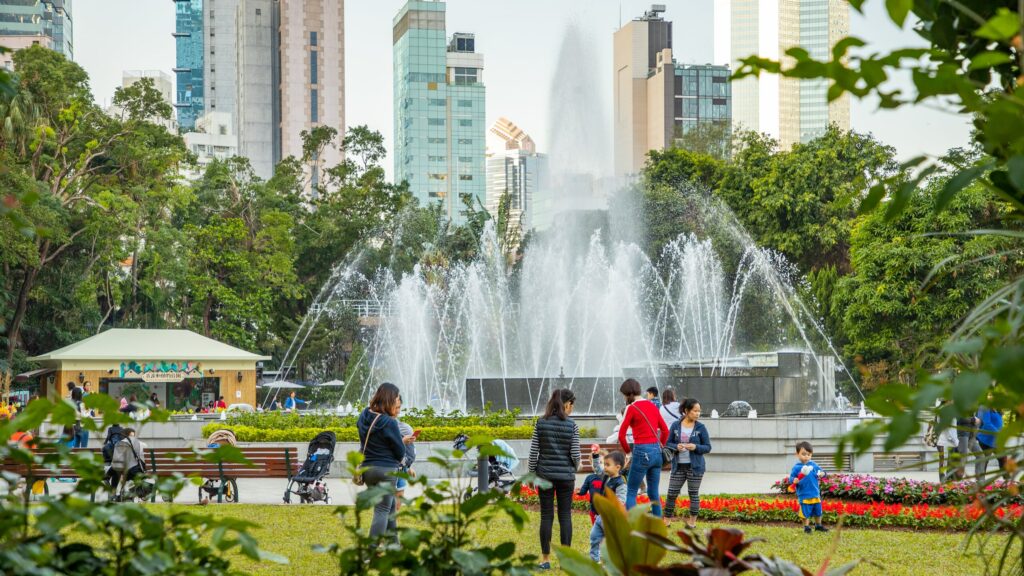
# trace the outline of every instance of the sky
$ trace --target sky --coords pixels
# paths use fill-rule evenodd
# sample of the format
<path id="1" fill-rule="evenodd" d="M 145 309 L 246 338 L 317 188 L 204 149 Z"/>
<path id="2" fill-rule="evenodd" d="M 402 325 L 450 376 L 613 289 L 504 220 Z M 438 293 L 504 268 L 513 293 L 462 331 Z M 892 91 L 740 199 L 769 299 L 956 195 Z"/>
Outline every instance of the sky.
<path id="1" fill-rule="evenodd" d="M 579 65 L 593 72 L 585 76 L 593 85 L 593 91 L 580 96 L 594 98 L 593 109 L 605 112 L 593 121 L 606 123 L 605 134 L 611 134 L 612 34 L 623 23 L 645 12 L 651 1 L 618 0 L 449 0 L 447 4 L 447 32 L 475 32 L 477 51 L 484 53 L 488 127 L 504 115 L 531 135 L 543 153 L 552 139 L 552 110 L 562 109 L 552 103 L 552 91 L 563 37 L 571 24 L 582 33 L 583 49 Z M 174 27 L 174 3 L 169 0 L 75 0 L 74 11 L 75 60 L 89 73 L 94 96 L 101 105 L 109 102 L 124 70 L 155 69 L 170 72 L 175 60 Z M 367 125 L 383 134 L 390 152 L 392 136 L 392 19 L 405 0 L 350 0 L 345 4 L 346 94 L 346 125 Z M 921 154 L 937 155 L 967 142 L 970 125 L 951 111 L 918 107 L 883 112 L 872 102 L 852 102 L 852 127 L 895 147 L 901 160 Z M 683 63 L 713 62 L 713 0 L 662 0 L 669 7 L 665 16 L 674 23 L 674 58 Z M 851 10 L 851 34 L 865 38 L 872 52 L 921 43 L 911 30 L 900 30 L 888 20 L 882 1 L 871 0 L 863 16 Z M 390 175 L 391 159 L 384 164 Z"/>

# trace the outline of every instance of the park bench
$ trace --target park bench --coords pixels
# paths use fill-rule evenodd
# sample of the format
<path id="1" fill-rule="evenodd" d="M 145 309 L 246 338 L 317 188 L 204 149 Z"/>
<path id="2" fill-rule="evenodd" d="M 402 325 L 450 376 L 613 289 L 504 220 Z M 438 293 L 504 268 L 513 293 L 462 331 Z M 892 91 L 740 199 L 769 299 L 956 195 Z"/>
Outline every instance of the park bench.
<path id="1" fill-rule="evenodd" d="M 230 483 L 234 494 L 234 501 L 238 502 L 238 489 L 236 479 L 241 478 L 290 478 L 295 472 L 296 465 L 300 463 L 296 449 L 289 447 L 240 447 L 239 450 L 250 463 L 228 462 L 210 462 L 196 456 L 191 448 L 146 448 L 146 454 L 149 473 L 156 477 L 178 475 L 216 480 L 221 488 L 218 492 L 218 503 L 222 500 L 224 487 Z"/>
<path id="2" fill-rule="evenodd" d="M 0 470 L 23 477 L 26 483 L 26 490 L 31 490 L 36 482 L 42 481 L 42 495 L 49 495 L 49 485 L 48 480 L 56 478 L 78 478 L 78 473 L 74 468 L 66 464 L 60 466 L 42 465 L 29 467 L 28 465 L 6 458 L 0 465 Z M 102 459 L 101 448 L 75 448 L 70 451 L 78 455 L 88 455 L 98 460 Z M 52 451 L 39 451 L 38 454 L 45 454 Z"/>

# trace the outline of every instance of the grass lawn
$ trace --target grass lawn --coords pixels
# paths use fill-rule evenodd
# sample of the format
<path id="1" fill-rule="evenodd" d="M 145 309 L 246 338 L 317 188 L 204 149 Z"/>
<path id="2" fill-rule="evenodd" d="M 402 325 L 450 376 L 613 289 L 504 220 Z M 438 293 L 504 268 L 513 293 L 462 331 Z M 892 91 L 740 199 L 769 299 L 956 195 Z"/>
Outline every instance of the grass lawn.
<path id="1" fill-rule="evenodd" d="M 261 564 L 238 558 L 234 566 L 257 574 L 283 574 L 326 575 L 338 573 L 332 558 L 312 551 L 311 545 L 333 543 L 342 537 L 340 519 L 333 514 L 333 507 L 321 506 L 215 505 L 200 509 L 190 506 L 191 510 L 214 515 L 226 515 L 260 524 L 254 532 L 262 548 L 288 557 L 291 565 Z M 864 558 L 880 564 L 886 574 L 899 575 L 937 574 L 954 575 L 976 575 L 985 573 L 984 564 L 976 544 L 965 551 L 964 534 L 889 530 L 844 529 L 831 566 L 837 566 L 855 559 Z M 779 556 L 796 562 L 813 571 L 821 564 L 830 548 L 833 534 L 804 535 L 796 526 L 735 524 L 750 537 L 761 537 L 768 541 L 754 545 L 753 552 Z M 531 511 L 532 523 L 521 533 L 517 533 L 508 521 L 503 520 L 486 527 L 480 534 L 481 541 L 494 543 L 513 540 L 518 543 L 517 549 L 525 553 L 539 554 L 538 527 L 540 514 Z M 587 514 L 574 514 L 573 548 L 588 551 L 590 523 Z M 865 565 L 853 574 L 877 574 L 880 570 Z M 987 555 L 994 556 L 1001 550 L 1001 543 L 992 542 Z M 558 543 L 557 522 L 554 541 Z M 155 505 L 159 508 L 170 505 Z"/>

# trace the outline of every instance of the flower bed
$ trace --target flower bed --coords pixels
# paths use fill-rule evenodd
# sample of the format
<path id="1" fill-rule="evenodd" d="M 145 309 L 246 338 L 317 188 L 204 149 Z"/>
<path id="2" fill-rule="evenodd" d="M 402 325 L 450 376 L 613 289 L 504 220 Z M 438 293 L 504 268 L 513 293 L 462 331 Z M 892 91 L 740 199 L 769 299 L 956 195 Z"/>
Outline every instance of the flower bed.
<path id="1" fill-rule="evenodd" d="M 976 483 L 972 481 L 964 481 L 943 484 L 899 478 L 881 478 L 867 475 L 847 474 L 832 474 L 820 479 L 821 492 L 825 498 L 834 498 L 864 502 L 876 502 L 907 505 L 924 504 L 938 505 L 945 504 L 964 506 L 975 500 Z M 1002 480 L 997 480 L 984 487 L 983 491 L 988 494 L 1004 496 L 1008 489 L 1014 492 L 1013 503 L 1024 504 L 1024 499 L 1019 496 L 1019 484 L 1016 488 Z M 787 494 L 788 477 L 772 484 L 772 490 L 782 494 Z"/>
<path id="2" fill-rule="evenodd" d="M 873 528 L 894 527 L 957 530 L 969 530 L 982 515 L 982 509 L 976 505 L 961 506 L 920 504 L 914 505 L 890 504 L 879 502 L 862 503 L 826 499 L 823 503 L 824 519 L 826 523 L 835 524 L 842 515 L 844 526 Z M 789 523 L 801 523 L 796 500 L 791 498 L 752 498 L 702 497 L 700 517 L 707 520 L 766 523 L 784 522 Z M 1024 510 L 1024 505 L 1014 504 L 996 510 L 999 517 L 1020 518 Z M 520 498 L 522 504 L 535 505 L 539 503 L 536 489 L 524 486 Z M 589 500 L 587 496 L 573 495 L 573 509 L 579 511 L 589 511 Z M 687 510 L 688 500 L 680 498 L 677 502 L 677 510 Z M 638 503 L 650 502 L 642 493 L 638 498 Z"/>

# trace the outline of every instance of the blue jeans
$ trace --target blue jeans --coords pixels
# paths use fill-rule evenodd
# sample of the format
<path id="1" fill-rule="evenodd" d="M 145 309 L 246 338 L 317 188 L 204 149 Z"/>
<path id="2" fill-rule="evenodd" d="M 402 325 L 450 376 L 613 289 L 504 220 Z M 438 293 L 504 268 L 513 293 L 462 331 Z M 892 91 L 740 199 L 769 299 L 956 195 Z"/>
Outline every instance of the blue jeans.
<path id="1" fill-rule="evenodd" d="M 590 534 L 590 556 L 593 561 L 598 562 L 601 560 L 600 547 L 605 535 L 603 527 L 602 519 L 599 515 L 595 521 Z"/>
<path id="2" fill-rule="evenodd" d="M 660 517 L 662 512 L 659 489 L 662 461 L 660 443 L 640 444 L 634 446 L 630 470 L 627 480 L 627 489 L 626 510 L 635 507 L 640 485 L 646 477 L 647 493 L 651 502 L 651 511 L 654 516 Z"/>
<path id="3" fill-rule="evenodd" d="M 89 431 L 83 428 L 74 439 L 73 447 L 78 448 L 88 448 L 89 436 Z"/>

